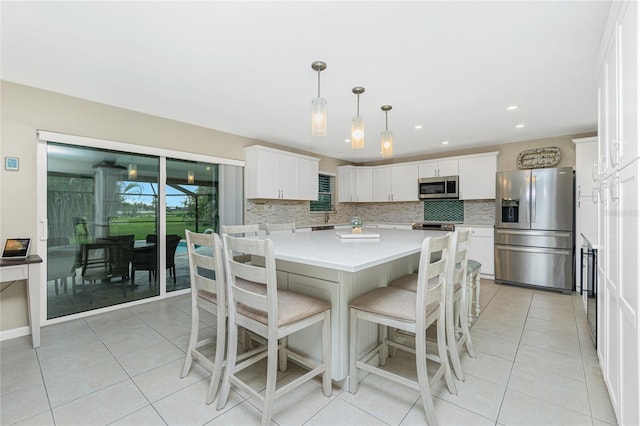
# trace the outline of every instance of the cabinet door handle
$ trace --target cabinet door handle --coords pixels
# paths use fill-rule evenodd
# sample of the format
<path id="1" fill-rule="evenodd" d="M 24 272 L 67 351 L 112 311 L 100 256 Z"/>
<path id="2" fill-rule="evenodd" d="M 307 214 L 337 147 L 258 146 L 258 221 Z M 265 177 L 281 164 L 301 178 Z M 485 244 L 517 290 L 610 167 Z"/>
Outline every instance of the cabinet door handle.
<path id="1" fill-rule="evenodd" d="M 615 168 L 616 167 L 618 167 L 619 163 L 618 155 L 619 143 L 614 138 L 611 145 L 609 150 L 611 166 Z"/>
<path id="2" fill-rule="evenodd" d="M 597 181 L 598 178 L 597 173 L 598 166 L 598 162 L 594 162 L 594 163 L 592 166 L 592 179 L 594 182 Z"/>
<path id="3" fill-rule="evenodd" d="M 615 176 L 612 181 L 611 185 L 609 187 L 612 201 L 617 202 L 619 199 L 619 191 L 614 191 L 614 187 L 619 187 L 619 177 Z"/>
<path id="4" fill-rule="evenodd" d="M 593 204 L 597 204 L 598 200 L 599 192 L 597 187 L 593 187 L 595 188 L 592 188 L 592 200 Z"/>

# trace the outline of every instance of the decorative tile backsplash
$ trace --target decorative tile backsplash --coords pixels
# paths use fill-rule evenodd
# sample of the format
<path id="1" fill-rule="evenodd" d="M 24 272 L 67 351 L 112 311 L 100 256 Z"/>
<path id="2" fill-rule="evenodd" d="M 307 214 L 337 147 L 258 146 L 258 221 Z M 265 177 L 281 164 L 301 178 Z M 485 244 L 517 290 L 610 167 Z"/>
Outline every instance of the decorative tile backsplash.
<path id="1" fill-rule="evenodd" d="M 466 200 L 464 203 L 464 219 L 465 223 L 481 225 L 495 225 L 495 200 Z"/>
<path id="2" fill-rule="evenodd" d="M 464 201 L 460 200 L 430 200 L 424 202 L 424 221 L 464 222 Z"/>
<path id="3" fill-rule="evenodd" d="M 493 225 L 495 216 L 494 200 L 476 200 L 472 201 L 452 200 L 431 200 L 422 202 L 363 203 L 337 203 L 336 212 L 329 215 L 329 223 L 334 224 L 349 223 L 352 217 L 356 215 L 360 216 L 365 224 L 375 222 L 398 223 L 411 223 L 424 220 L 465 222 L 470 224 Z M 264 200 L 260 201 L 246 199 L 245 210 L 245 223 L 271 223 L 294 222 L 301 226 L 324 224 L 324 213 L 310 213 L 309 201 Z"/>

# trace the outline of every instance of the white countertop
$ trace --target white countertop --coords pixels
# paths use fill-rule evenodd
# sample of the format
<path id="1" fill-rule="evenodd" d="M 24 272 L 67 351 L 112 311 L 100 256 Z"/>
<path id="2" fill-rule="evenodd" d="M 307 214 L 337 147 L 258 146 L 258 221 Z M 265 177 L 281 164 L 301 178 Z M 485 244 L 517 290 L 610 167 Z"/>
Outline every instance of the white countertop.
<path id="1" fill-rule="evenodd" d="M 376 233 L 380 234 L 380 238 L 373 240 L 343 240 L 336 236 L 335 230 L 291 233 L 279 233 L 261 237 L 273 240 L 276 259 L 349 272 L 356 272 L 419 252 L 424 238 L 442 236 L 446 234 L 442 231 L 394 230 L 390 229 L 375 229 Z"/>

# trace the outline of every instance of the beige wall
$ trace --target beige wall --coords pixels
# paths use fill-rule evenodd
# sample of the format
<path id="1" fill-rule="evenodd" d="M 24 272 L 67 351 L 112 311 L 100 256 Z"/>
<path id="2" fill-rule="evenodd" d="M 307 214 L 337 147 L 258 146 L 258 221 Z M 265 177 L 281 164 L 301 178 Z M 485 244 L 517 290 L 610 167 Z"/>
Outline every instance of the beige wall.
<path id="1" fill-rule="evenodd" d="M 430 159 L 495 151 L 499 152 L 498 157 L 498 171 L 504 171 L 517 170 L 516 160 L 519 153 L 525 150 L 544 147 L 556 147 L 560 148 L 561 154 L 561 160 L 557 167 L 575 167 L 575 145 L 571 139 L 586 137 L 595 136 L 596 132 L 592 132 L 548 138 L 515 142 L 498 145 L 492 145 L 461 150 L 450 151 L 433 154 L 395 159 L 388 161 L 380 161 L 364 163 L 367 165 L 372 165 L 389 164 Z"/>
<path id="2" fill-rule="evenodd" d="M 4 81 L 0 81 L 0 157 L 11 156 L 20 158 L 20 170 L 16 172 L 0 171 L 0 241 L 9 236 L 22 236 L 31 237 L 35 243 L 31 253 L 38 253 L 36 205 L 36 177 L 37 129 L 133 144 L 240 160 L 244 160 L 244 147 L 255 144 L 283 148 L 257 140 L 170 120 Z M 17 282 L 10 286 L 3 282 L 0 297 L 0 332 L 28 325 L 25 282 Z M 346 162 L 332 158 L 321 157 L 320 168 L 325 171 L 336 172 L 336 167 Z"/>

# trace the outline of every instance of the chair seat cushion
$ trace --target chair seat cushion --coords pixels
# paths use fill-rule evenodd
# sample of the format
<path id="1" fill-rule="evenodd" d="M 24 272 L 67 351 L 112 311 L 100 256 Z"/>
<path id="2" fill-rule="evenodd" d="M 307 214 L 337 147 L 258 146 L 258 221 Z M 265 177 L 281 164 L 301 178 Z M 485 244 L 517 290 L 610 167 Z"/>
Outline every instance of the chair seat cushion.
<path id="1" fill-rule="evenodd" d="M 412 291 L 391 287 L 380 287 L 362 295 L 353 300 L 350 304 L 351 308 L 408 322 L 416 322 L 416 293 Z M 434 312 L 438 307 L 438 303 L 434 302 L 427 306 L 426 315 L 427 316 Z"/>
<path id="2" fill-rule="evenodd" d="M 469 259 L 467 265 L 467 273 L 469 274 L 473 274 L 479 271 L 481 267 L 481 263 L 478 262 L 474 260 Z"/>
<path id="3" fill-rule="evenodd" d="M 332 303 L 313 297 L 291 291 L 278 289 L 277 293 L 278 315 L 278 326 L 284 326 L 299 321 L 330 309 Z M 242 315 L 250 318 L 263 324 L 267 325 L 267 312 L 260 310 L 238 303 L 237 312 Z M 267 294 L 266 285 L 236 278 L 236 283 L 238 286 L 253 292 L 265 295 Z"/>

